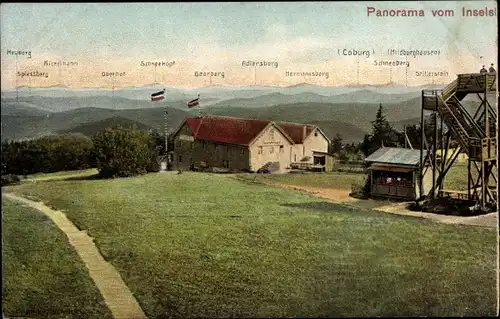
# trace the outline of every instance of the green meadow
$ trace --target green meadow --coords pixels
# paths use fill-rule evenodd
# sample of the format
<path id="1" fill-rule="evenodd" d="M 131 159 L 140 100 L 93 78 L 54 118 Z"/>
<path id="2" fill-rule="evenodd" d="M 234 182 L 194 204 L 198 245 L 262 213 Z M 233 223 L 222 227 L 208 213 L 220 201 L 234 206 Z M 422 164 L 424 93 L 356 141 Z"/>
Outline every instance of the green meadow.
<path id="1" fill-rule="evenodd" d="M 109 180 L 86 180 L 73 177 L 69 180 L 47 179 L 4 188 L 15 193 L 39 200 L 64 212 L 81 229 L 87 230 L 105 258 L 115 266 L 149 318 L 187 317 L 306 317 L 371 316 L 493 316 L 496 311 L 496 234 L 494 230 L 471 226 L 439 224 L 425 219 L 381 213 L 367 209 L 329 202 L 303 193 L 256 183 L 252 179 L 223 175 L 185 172 L 181 174 L 157 173 L 138 177 Z M 344 175 L 345 180 L 333 182 L 337 177 L 332 172 L 313 183 L 312 174 L 283 177 L 271 175 L 273 180 L 288 178 L 299 184 L 328 186 L 343 185 L 363 175 Z M 86 276 L 82 273 L 74 273 L 79 279 Z"/>
<path id="2" fill-rule="evenodd" d="M 2 249 L 3 287 L 2 296 L 3 314 L 9 317 L 40 318 L 97 318 L 113 318 L 89 275 L 87 269 L 77 254 L 71 246 L 63 232 L 47 217 L 38 211 L 9 200 L 2 199 Z"/>

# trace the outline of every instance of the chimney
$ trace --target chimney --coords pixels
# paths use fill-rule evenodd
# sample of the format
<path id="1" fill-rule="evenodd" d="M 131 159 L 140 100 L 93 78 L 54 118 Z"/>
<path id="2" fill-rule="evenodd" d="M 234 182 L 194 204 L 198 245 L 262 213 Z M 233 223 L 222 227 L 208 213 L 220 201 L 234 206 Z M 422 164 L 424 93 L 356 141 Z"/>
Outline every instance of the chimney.
<path id="1" fill-rule="evenodd" d="M 304 141 L 306 137 L 307 128 L 308 127 L 304 125 L 303 127 L 302 136 L 302 141 Z"/>

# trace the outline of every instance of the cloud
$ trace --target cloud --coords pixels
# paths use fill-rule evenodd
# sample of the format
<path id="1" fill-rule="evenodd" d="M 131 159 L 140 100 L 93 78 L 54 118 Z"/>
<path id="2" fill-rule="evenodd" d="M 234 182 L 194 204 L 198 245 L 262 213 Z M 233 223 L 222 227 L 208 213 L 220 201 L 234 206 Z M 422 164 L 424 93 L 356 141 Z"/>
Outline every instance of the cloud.
<path id="1" fill-rule="evenodd" d="M 241 61 L 248 60 L 277 62 L 282 63 L 303 61 L 304 62 L 314 63 L 318 61 L 323 61 L 336 52 L 336 47 L 341 43 L 347 43 L 342 41 L 336 41 L 329 39 L 302 37 L 298 37 L 287 41 L 283 35 L 286 33 L 286 27 L 282 25 L 275 25 L 277 31 L 273 35 L 273 39 L 268 39 L 256 45 L 252 45 L 246 44 L 227 47 L 219 45 L 213 39 L 201 38 L 191 40 L 181 49 L 177 49 L 174 54 L 180 58 L 191 62 L 199 67 L 213 67 L 218 68 L 241 66 Z M 276 41 L 276 35 L 282 37 Z"/>
<path id="2" fill-rule="evenodd" d="M 49 73 L 49 78 L 17 79 L 18 85 L 30 84 L 41 86 L 60 84 L 76 87 L 82 86 L 91 87 L 132 86 L 148 84 L 156 80 L 169 86 L 180 86 L 197 87 L 209 85 L 243 85 L 254 84 L 289 85 L 302 82 L 306 82 L 324 85 L 339 85 L 356 82 L 358 75 L 360 83 L 384 83 L 389 81 L 389 67 L 373 67 L 373 60 L 381 58 L 386 52 L 376 47 L 376 39 L 364 34 L 352 39 L 301 36 L 293 38 L 288 37 L 288 26 L 277 23 L 265 29 L 264 36 L 257 45 L 245 43 L 228 46 L 221 45 L 215 37 L 209 36 L 183 40 L 183 44 L 172 46 L 167 52 L 157 55 L 150 51 L 143 55 L 109 56 L 81 56 L 65 57 L 54 55 L 33 55 L 32 59 L 18 59 L 19 69 L 36 70 Z M 418 70 L 437 71 L 448 71 L 452 79 L 456 73 L 477 72 L 478 66 L 472 53 L 453 46 L 457 43 L 452 43 L 448 48 L 448 54 L 443 53 L 438 57 L 430 57 L 410 58 L 411 67 L 408 71 L 408 84 L 429 79 L 414 78 L 413 73 Z M 2 56 L 2 87 L 14 86 L 16 81 L 14 56 Z M 376 53 L 369 58 L 360 60 L 358 65 L 357 58 L 352 56 L 347 57 L 338 55 L 339 50 L 346 49 L 364 50 L 374 48 Z M 64 67 L 61 73 L 57 67 L 43 67 L 44 60 L 61 60 L 78 61 L 78 67 L 70 69 Z M 243 67 L 241 62 L 246 60 L 273 62 L 278 62 L 279 68 L 263 68 Z M 298 72 L 329 72 L 329 77 L 285 77 L 285 71 Z M 226 72 L 224 78 L 195 77 L 194 71 Z M 176 62 L 172 67 L 148 67 L 139 65 L 141 61 Z M 404 68 L 391 70 L 393 80 L 404 84 L 406 75 Z M 126 72 L 126 76 L 113 78 L 101 76 L 102 72 Z M 485 60 L 494 62 L 494 56 L 489 57 L 485 52 Z"/>
<path id="3" fill-rule="evenodd" d="M 273 39 L 278 40 L 283 39 L 287 36 L 288 32 L 288 26 L 284 24 L 278 23 L 276 23 L 269 26 L 265 29 L 266 31 L 266 37 L 270 39 Z"/>

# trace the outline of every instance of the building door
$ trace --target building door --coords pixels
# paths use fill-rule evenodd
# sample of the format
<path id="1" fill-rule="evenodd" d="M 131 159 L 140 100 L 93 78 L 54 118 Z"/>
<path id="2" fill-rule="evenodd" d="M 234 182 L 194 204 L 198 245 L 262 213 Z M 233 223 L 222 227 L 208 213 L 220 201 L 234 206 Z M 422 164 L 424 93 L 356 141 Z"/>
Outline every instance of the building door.
<path id="1" fill-rule="evenodd" d="M 279 146 L 277 147 L 273 145 L 271 145 L 270 147 L 269 145 L 270 158 L 272 162 L 279 162 L 279 154 L 280 156 L 279 150 Z"/>

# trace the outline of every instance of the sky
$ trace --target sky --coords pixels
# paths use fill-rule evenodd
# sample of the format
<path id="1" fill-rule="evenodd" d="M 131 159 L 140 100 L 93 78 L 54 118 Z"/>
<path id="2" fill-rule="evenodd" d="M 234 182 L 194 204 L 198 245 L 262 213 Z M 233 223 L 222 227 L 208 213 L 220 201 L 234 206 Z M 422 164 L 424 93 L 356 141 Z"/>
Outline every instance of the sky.
<path id="1" fill-rule="evenodd" d="M 2 89 L 28 85 L 34 87 L 66 86 L 75 88 L 144 86 L 157 81 L 167 86 L 191 88 L 218 85 L 234 86 L 265 85 L 285 86 L 306 83 L 328 86 L 395 83 L 402 85 L 415 85 L 450 82 L 457 74 L 478 72 L 482 65 L 497 64 L 497 16 L 462 16 L 462 8 L 496 10 L 496 1 L 364 1 L 360 2 L 313 2 L 145 3 L 4 3 L 0 4 Z M 368 14 L 368 6 L 373 10 L 415 10 L 423 10 L 425 16 L 377 16 L 375 12 Z M 389 49 L 433 51 L 435 56 L 411 56 L 389 55 Z M 433 16 L 432 10 L 454 10 L 454 16 Z M 243 65 L 243 61 L 267 62 L 268 66 Z M 165 62 L 157 67 L 141 65 L 141 62 Z M 380 61 L 397 61 L 400 65 L 379 65 Z M 17 51 L 30 52 L 32 56 L 12 54 Z M 354 51 L 363 55 L 348 55 Z M 57 66 L 58 61 L 66 65 Z"/>

